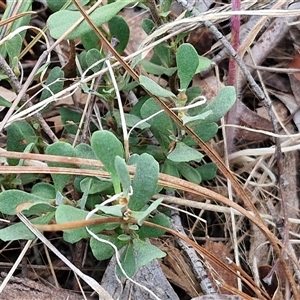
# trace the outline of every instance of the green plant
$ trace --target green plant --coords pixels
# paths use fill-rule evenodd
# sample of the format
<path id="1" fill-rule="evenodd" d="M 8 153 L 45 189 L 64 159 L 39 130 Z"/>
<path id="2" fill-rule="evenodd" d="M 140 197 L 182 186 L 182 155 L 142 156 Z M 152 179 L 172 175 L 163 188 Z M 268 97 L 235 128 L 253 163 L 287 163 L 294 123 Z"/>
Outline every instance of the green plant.
<path id="1" fill-rule="evenodd" d="M 7 127 L 7 150 L 12 151 L 42 153 L 73 158 L 98 159 L 103 164 L 103 168 L 89 167 L 109 175 L 93 177 L 68 174 L 51 174 L 52 183 L 42 182 L 37 175 L 29 178 L 1 177 L 1 182 L 7 190 L 0 193 L 0 212 L 7 215 L 15 215 L 17 207 L 21 204 L 28 203 L 22 211 L 34 224 L 47 224 L 54 218 L 57 223 L 64 223 L 92 218 L 104 218 L 114 217 L 118 221 L 98 224 L 90 227 L 64 230 L 63 239 L 71 244 L 90 237 L 90 248 L 98 260 L 110 258 L 114 253 L 111 243 L 118 249 L 123 248 L 121 259 L 123 269 L 131 277 L 138 267 L 165 255 L 162 251 L 146 242 L 147 238 L 161 236 L 165 231 L 142 224 L 146 220 L 166 227 L 170 225 L 169 218 L 159 210 L 162 199 L 151 202 L 152 196 L 162 189 L 158 184 L 159 171 L 197 183 L 214 178 L 217 172 L 215 163 L 203 164 L 203 155 L 190 137 L 186 135 L 160 107 L 153 96 L 162 97 L 178 115 L 184 124 L 189 126 L 202 140 L 208 141 L 216 135 L 218 128 L 217 121 L 228 111 L 235 101 L 235 92 L 233 87 L 223 87 L 215 98 L 208 102 L 201 95 L 201 88 L 192 85 L 193 76 L 210 66 L 210 60 L 197 54 L 193 46 L 184 42 L 184 35 L 180 35 L 174 40 L 167 40 L 156 45 L 150 60 L 143 59 L 138 55 L 132 62 L 132 67 L 137 66 L 143 70 L 137 81 L 133 81 L 129 75 L 116 68 L 109 73 L 103 72 L 103 68 L 108 64 L 106 54 L 99 44 L 99 39 L 85 20 L 66 37 L 70 39 L 80 38 L 84 49 L 78 56 L 80 70 L 76 70 L 81 79 L 79 85 L 84 93 L 98 97 L 106 104 L 107 110 L 101 124 L 104 130 L 97 130 L 97 123 L 90 123 L 88 127 L 92 134 L 90 142 L 91 146 L 81 143 L 74 147 L 68 142 L 59 141 L 49 145 L 44 141 L 39 125 L 30 119 L 14 122 Z M 108 29 L 101 28 L 108 40 L 117 35 L 119 42 L 115 49 L 121 54 L 129 41 L 129 27 L 124 19 L 117 15 L 122 8 L 137 1 L 112 1 L 94 10 L 90 16 L 99 28 L 108 21 Z M 52 38 L 60 38 L 81 16 L 80 12 L 66 0 L 57 6 L 57 1 L 48 0 L 49 6 L 54 12 L 47 21 Z M 59 67 L 53 67 L 44 83 L 47 88 L 42 92 L 39 100 L 45 102 L 42 113 L 50 109 L 46 99 L 63 91 L 63 81 L 65 74 Z M 0 240 L 34 239 L 33 235 L 21 222 L 0 230 Z M 81 118 L 81 113 L 68 108 L 62 107 L 59 112 L 67 134 L 76 134 Z M 121 101 L 115 106 L 115 98 L 119 98 L 119 93 L 127 92 L 134 89 L 138 92 L 143 89 L 150 94 L 140 98 L 129 113 L 124 113 Z M 68 162 L 48 162 L 49 167 L 75 168 L 70 158 Z M 167 18 L 171 1 L 163 1 L 160 18 Z M 149 35 L 156 26 L 151 20 L 143 20 L 143 27 Z M 13 52 L 8 43 L 6 47 L 14 69 L 14 57 L 18 56 L 18 51 Z M 80 196 L 72 199 L 68 192 L 70 186 L 74 187 Z M 15 189 L 21 184 L 30 186 L 31 191 L 27 192 Z M 101 85 L 95 85 L 92 76 L 96 74 L 101 77 Z M 159 82 L 161 76 L 167 80 L 169 87 L 162 87 Z M 11 165 L 22 165 L 24 160 L 8 160 Z M 128 167 L 135 167 L 134 175 L 128 172 Z M 20 44 L 20 40 L 17 36 L 12 42 Z M 131 223 L 122 222 L 122 220 L 136 220 Z M 81 5 L 86 5 L 89 1 L 81 1 Z M 87 166 L 80 166 L 84 172 Z M 60 22 L 63 15 L 65 22 Z M 150 139 L 153 134 L 155 142 Z M 123 31 L 116 30 L 121 26 Z"/>

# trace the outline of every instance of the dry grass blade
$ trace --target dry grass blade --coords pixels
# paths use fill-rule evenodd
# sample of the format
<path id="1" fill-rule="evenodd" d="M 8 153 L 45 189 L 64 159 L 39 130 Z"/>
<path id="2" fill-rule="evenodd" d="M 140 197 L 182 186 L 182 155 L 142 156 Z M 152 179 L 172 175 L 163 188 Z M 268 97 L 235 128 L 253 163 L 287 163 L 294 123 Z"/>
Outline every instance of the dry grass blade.
<path id="1" fill-rule="evenodd" d="M 0 27 L 10 23 L 14 21 L 27 15 L 37 14 L 35 13 L 37 12 L 31 11 L 29 12 L 23 12 L 8 18 L 4 20 L 0 21 Z"/>
<path id="2" fill-rule="evenodd" d="M 11 268 L 9 273 L 7 275 L 5 279 L 2 283 L 0 287 L 0 295 L 4 289 L 9 281 L 13 275 L 17 267 L 25 255 L 29 248 L 32 243 L 31 239 L 29 242 L 28 240 L 25 246 L 20 254 L 18 258 L 15 262 L 13 267 Z"/>

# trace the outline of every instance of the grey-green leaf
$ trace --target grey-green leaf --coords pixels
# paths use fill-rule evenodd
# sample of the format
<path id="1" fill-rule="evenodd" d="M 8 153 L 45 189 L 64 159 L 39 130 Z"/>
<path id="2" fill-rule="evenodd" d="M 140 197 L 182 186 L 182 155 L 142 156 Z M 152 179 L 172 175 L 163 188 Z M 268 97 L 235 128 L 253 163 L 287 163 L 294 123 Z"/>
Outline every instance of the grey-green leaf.
<path id="1" fill-rule="evenodd" d="M 172 161 L 177 162 L 184 162 L 195 161 L 199 162 L 203 157 L 203 155 L 198 151 L 186 145 L 182 142 L 177 142 L 176 145 L 175 149 L 169 154 L 168 154 L 167 158 Z"/>
<path id="2" fill-rule="evenodd" d="M 64 223 L 74 221 L 78 221 L 86 219 L 88 212 L 81 209 L 76 208 L 69 205 L 60 205 L 57 209 L 55 214 L 56 222 L 59 223 Z M 91 237 L 89 236 L 91 235 L 87 232 L 85 227 L 75 229 L 65 230 L 63 236 L 65 241 L 70 242 L 68 243 L 73 243 L 77 242 L 83 238 Z M 93 231 L 99 232 L 105 228 L 106 224 L 97 224 L 89 227 L 91 229 L 93 229 Z M 97 218 L 97 216 L 94 217 Z"/>
<path id="3" fill-rule="evenodd" d="M 80 12 L 76 11 L 61 10 L 49 16 L 47 23 L 50 29 L 50 33 L 53 38 L 58 39 L 78 21 L 82 16 Z M 104 23 L 109 21 L 113 17 L 123 8 L 127 5 L 137 1 L 135 0 L 119 0 L 109 4 L 104 5 L 100 7 L 90 14 L 90 17 L 95 24 L 99 27 Z M 87 32 L 91 30 L 90 25 L 84 20 L 80 25 L 75 28 L 67 37 L 67 39 L 74 39 L 83 35 Z"/>
<path id="4" fill-rule="evenodd" d="M 124 205 L 118 204 L 109 206 L 102 205 L 104 206 L 98 206 L 99 211 L 102 211 L 104 214 L 112 216 L 121 217 L 123 216 L 123 212 L 122 210 L 124 207 Z"/>
<path id="5" fill-rule="evenodd" d="M 72 4 L 72 1 L 66 0 L 47 0 L 47 4 L 50 9 L 54 12 L 60 10 L 68 1 L 69 3 L 67 9 L 73 10 L 78 8 L 74 5 L 76 4 Z M 86 5 L 89 1 L 90 0 L 79 0 L 79 2 L 82 6 Z"/>
<path id="6" fill-rule="evenodd" d="M 48 199 L 55 199 L 56 195 L 56 192 L 54 186 L 48 183 L 44 182 L 38 182 L 32 187 L 31 192 L 32 194 Z"/>
<path id="7" fill-rule="evenodd" d="M 169 147 L 170 142 L 169 135 L 175 135 L 176 132 L 174 124 L 169 116 L 164 112 L 163 112 L 146 121 L 151 125 L 151 130 L 155 137 L 159 142 L 161 148 L 166 149 Z M 146 118 L 154 114 L 160 110 L 161 108 L 158 103 L 151 98 L 149 98 L 143 105 L 140 112 L 142 117 L 142 118 Z"/>
<path id="8" fill-rule="evenodd" d="M 137 269 L 136 265 L 136 261 L 133 244 L 132 243 L 128 243 L 130 244 L 127 244 L 122 253 L 120 259 L 122 266 L 127 275 L 127 276 L 132 277 L 135 273 Z M 125 276 L 124 275 L 118 265 L 117 267 L 117 274 L 123 276 Z"/>
<path id="9" fill-rule="evenodd" d="M 197 53 L 195 49 L 191 44 L 185 43 L 180 45 L 177 51 L 176 55 L 176 59 L 178 71 L 178 75 L 180 82 L 180 89 L 187 89 L 190 83 L 197 71 L 197 70 L 199 63 L 199 58 Z"/>
<path id="10" fill-rule="evenodd" d="M 38 138 L 37 137 L 32 127 L 25 121 L 15 121 L 7 127 L 7 150 L 10 151 L 23 152 L 28 144 L 33 143 L 37 143 Z M 18 164 L 18 160 L 14 159 L 8 159 L 9 163 L 13 165 L 14 165 Z"/>
<path id="11" fill-rule="evenodd" d="M 194 125 L 192 128 L 195 134 L 199 136 L 205 143 L 215 136 L 218 131 L 218 125 L 214 122 L 210 122 L 208 123 L 205 122 L 198 124 L 194 127 Z M 196 146 L 197 144 L 190 136 L 186 136 L 183 141 L 186 145 L 191 146 Z"/>
<path id="12" fill-rule="evenodd" d="M 140 84 L 147 90 L 149 91 L 154 95 L 160 97 L 176 97 L 172 92 L 163 88 L 158 84 L 151 79 L 146 76 L 142 75 L 140 75 L 139 80 Z"/>
<path id="13" fill-rule="evenodd" d="M 48 89 L 44 89 L 41 95 L 40 100 L 41 101 L 46 99 L 54 94 L 55 94 L 59 92 L 63 89 L 64 81 L 62 80 L 64 77 L 64 72 L 60 67 L 56 66 L 50 72 L 47 78 L 45 85 L 48 86 L 49 90 Z"/>
<path id="14" fill-rule="evenodd" d="M 98 194 L 106 190 L 112 186 L 112 183 L 109 181 L 102 181 L 96 178 L 87 177 L 80 181 L 80 185 L 81 191 L 85 192 L 89 195 Z"/>
<path id="15" fill-rule="evenodd" d="M 188 164 L 186 163 L 180 163 L 178 166 L 179 171 L 181 175 L 189 181 L 195 183 L 195 184 L 199 184 L 201 181 L 201 177 L 197 170 Z"/>
<path id="16" fill-rule="evenodd" d="M 157 247 L 147 242 L 143 241 L 139 239 L 134 239 L 133 242 L 134 249 L 136 253 L 136 268 L 139 268 L 150 263 L 153 259 L 165 257 L 166 253 L 162 251 Z"/>
<path id="17" fill-rule="evenodd" d="M 0 230 L 0 240 L 5 241 L 26 240 L 34 240 L 36 237 L 29 229 L 24 223 L 20 222 L 15 224 L 14 224 Z M 36 218 L 30 220 L 31 223 L 36 224 L 49 224 L 54 215 L 54 213 L 52 212 Z"/>
<path id="18" fill-rule="evenodd" d="M 212 111 L 211 110 L 207 110 L 209 111 L 206 111 L 195 116 L 184 116 L 182 117 L 183 125 L 201 120 L 202 121 L 206 119 L 211 113 L 212 115 Z"/>
<path id="19" fill-rule="evenodd" d="M 86 62 L 89 68 L 90 67 L 93 65 L 94 65 L 94 66 L 91 68 L 93 72 L 97 72 L 101 70 L 103 66 L 103 60 L 101 63 L 96 64 L 96 63 L 103 59 L 103 56 L 101 52 L 97 49 L 93 48 L 93 49 L 88 50 L 86 54 Z"/>
<path id="20" fill-rule="evenodd" d="M 127 166 L 124 159 L 118 156 L 116 156 L 115 159 L 115 167 L 122 185 L 123 191 L 125 197 L 128 197 L 130 191 L 131 181 L 127 167 Z"/>
<path id="21" fill-rule="evenodd" d="M 104 165 L 107 171 L 111 173 L 112 178 L 116 194 L 120 192 L 120 182 L 115 166 L 115 156 L 124 157 L 124 150 L 122 144 L 112 132 L 104 130 L 100 131 L 97 131 L 93 133 L 91 140 L 91 145 L 96 155 Z"/>
<path id="22" fill-rule="evenodd" d="M 135 175 L 132 184 L 133 194 L 130 199 L 129 208 L 132 210 L 138 211 L 144 207 L 145 205 L 151 198 L 155 193 L 157 186 L 158 177 L 159 171 L 159 166 L 157 162 L 153 157 L 146 153 L 144 153 L 138 158 Z"/>
<path id="23" fill-rule="evenodd" d="M 145 239 L 145 238 L 158 237 L 162 236 L 165 232 L 165 230 L 145 225 L 142 225 L 138 231 L 138 234 L 140 238 Z M 165 215 L 161 213 L 157 215 L 156 215 L 149 220 L 149 222 L 163 226 L 167 228 L 171 227 L 170 226 L 170 219 Z"/>
<path id="24" fill-rule="evenodd" d="M 128 43 L 130 34 L 130 30 L 128 25 L 126 21 L 120 16 L 114 16 L 110 21 L 109 19 L 108 25 L 110 32 L 111 36 L 112 36 L 117 38 L 119 42 L 115 49 L 119 52 L 118 53 L 122 54 Z"/>
<path id="25" fill-rule="evenodd" d="M 215 122 L 217 121 L 227 113 L 234 104 L 236 100 L 236 95 L 235 88 L 232 86 L 227 86 L 222 88 L 214 99 L 200 112 L 203 113 L 210 110 L 212 111 L 212 113 L 206 117 L 205 121 L 208 122 Z"/>
<path id="26" fill-rule="evenodd" d="M 23 42 L 22 38 L 20 34 L 16 34 L 9 40 L 5 43 L 5 46 L 10 59 L 10 62 L 14 57 L 18 57 L 22 48 L 22 44 Z"/>
<path id="27" fill-rule="evenodd" d="M 13 190 L 7 190 L 0 193 L 0 211 L 4 214 L 11 215 L 15 215 L 16 213 L 16 207 L 20 204 L 22 204 L 28 202 L 35 203 L 39 202 L 43 202 L 49 204 L 54 200 L 44 198 L 19 190 L 15 190 L 11 189 Z"/>
<path id="28" fill-rule="evenodd" d="M 140 225 L 141 227 L 142 224 L 156 208 L 160 205 L 163 200 L 163 198 L 160 198 L 151 203 L 151 204 L 146 210 L 140 211 L 133 211 L 131 215 L 131 217 L 137 220 L 138 225 Z"/>
<path id="29" fill-rule="evenodd" d="M 160 65 L 155 64 L 145 59 L 141 61 L 141 64 L 143 68 L 144 68 L 146 72 L 156 75 L 158 75 L 160 76 L 164 74 L 170 76 L 178 69 L 174 67 L 172 68 L 170 68 L 164 67 Z"/>
<path id="30" fill-rule="evenodd" d="M 215 178 L 217 174 L 217 165 L 214 163 L 208 163 L 201 166 L 196 169 L 198 171 L 201 176 L 202 180 L 211 180 Z"/>
<path id="31" fill-rule="evenodd" d="M 90 246 L 93 254 L 96 259 L 100 261 L 103 260 L 110 258 L 115 252 L 113 248 L 107 243 L 98 241 L 98 240 L 93 237 L 90 240 Z M 96 235 L 102 239 L 110 242 L 116 246 L 119 250 L 120 249 L 127 243 L 115 237 L 105 235 L 101 234 Z"/>
<path id="32" fill-rule="evenodd" d="M 197 73 L 199 73 L 207 69 L 211 64 L 211 60 L 207 58 L 202 56 L 198 56 L 199 60 L 199 64 L 197 69 L 196 72 Z"/>
<path id="33" fill-rule="evenodd" d="M 96 156 L 94 151 L 90 145 L 84 144 L 80 144 L 75 147 L 76 156 L 81 158 L 92 159 L 97 160 L 97 156 Z M 95 166 L 79 165 L 82 168 L 96 169 L 100 169 L 100 168 Z"/>
<path id="34" fill-rule="evenodd" d="M 73 147 L 69 144 L 68 143 L 59 141 L 53 144 L 49 145 L 46 149 L 45 153 L 49 155 L 55 155 L 71 157 L 76 157 L 76 153 Z M 51 174 L 55 187 L 57 191 L 62 192 L 63 189 L 66 185 L 71 179 L 73 175 L 69 174 Z M 52 167 L 67 167 L 71 168 L 75 167 L 75 165 L 68 163 L 64 163 L 48 162 L 47 164 Z"/>

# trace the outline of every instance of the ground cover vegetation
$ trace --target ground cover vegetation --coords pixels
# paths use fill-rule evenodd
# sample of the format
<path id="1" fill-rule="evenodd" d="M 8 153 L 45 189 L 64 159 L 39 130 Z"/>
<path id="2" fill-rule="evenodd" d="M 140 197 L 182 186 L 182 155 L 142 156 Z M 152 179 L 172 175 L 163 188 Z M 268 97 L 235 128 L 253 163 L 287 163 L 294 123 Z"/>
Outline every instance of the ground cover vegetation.
<path id="1" fill-rule="evenodd" d="M 299 131 L 299 30 L 297 22 L 300 11 L 300 3 L 280 0 L 264 1 L 117 0 L 113 1 L 65 0 L 28 1 L 1 1 L 0 42 L 0 207 L 1 218 L 0 239 L 1 299 L 238 299 L 299 299 L 298 195 Z"/>

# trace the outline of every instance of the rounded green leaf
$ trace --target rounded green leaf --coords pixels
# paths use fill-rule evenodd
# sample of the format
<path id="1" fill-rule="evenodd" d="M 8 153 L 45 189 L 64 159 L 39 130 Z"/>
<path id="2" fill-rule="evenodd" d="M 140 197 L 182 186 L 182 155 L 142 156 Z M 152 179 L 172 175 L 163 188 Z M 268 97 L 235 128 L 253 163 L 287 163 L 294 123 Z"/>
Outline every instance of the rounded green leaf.
<path id="1" fill-rule="evenodd" d="M 150 263 L 153 259 L 162 258 L 166 256 L 166 253 L 162 251 L 157 247 L 147 242 L 143 241 L 139 239 L 134 239 L 133 242 L 134 249 L 136 254 L 136 263 L 137 263 L 136 267 L 139 268 Z"/>
<path id="2" fill-rule="evenodd" d="M 127 242 L 131 240 L 132 239 L 130 235 L 126 234 L 120 234 L 117 238 L 121 241 Z M 139 227 L 137 225 L 134 226 Z"/>
<path id="3" fill-rule="evenodd" d="M 95 206 L 101 203 L 102 201 L 102 200 L 99 195 L 95 194 L 91 195 L 88 195 L 87 199 L 86 200 L 86 205 L 85 205 L 87 210 L 91 210 L 95 208 Z M 112 192 L 110 194 L 114 192 L 112 190 Z M 108 194 L 107 192 L 106 195 Z"/>
<path id="4" fill-rule="evenodd" d="M 78 54 L 78 59 L 80 66 L 83 71 L 86 71 L 88 67 L 87 65 L 86 58 L 86 53 L 88 53 L 84 50 L 82 51 Z M 87 85 L 83 84 L 82 85 L 83 92 L 85 92 L 83 88 Z"/>
<path id="5" fill-rule="evenodd" d="M 145 33 L 149 35 L 155 27 L 155 23 L 152 20 L 148 19 L 143 19 L 142 24 L 141 24 L 143 29 Z"/>
<path id="6" fill-rule="evenodd" d="M 60 10 L 69 0 L 47 0 L 47 4 L 50 9 L 55 12 L 56 11 Z M 86 5 L 89 1 L 90 0 L 79 0 L 79 2 L 82 6 Z M 70 4 L 67 8 L 68 9 L 77 9 L 75 5 L 71 3 Z"/>
<path id="7" fill-rule="evenodd" d="M 211 113 L 212 115 L 212 111 L 208 110 L 210 111 L 206 111 L 194 116 L 183 116 L 182 119 L 183 125 L 185 125 L 189 124 L 190 126 L 198 122 L 203 122 Z"/>
<path id="8" fill-rule="evenodd" d="M 76 156 L 81 158 L 92 159 L 97 160 L 98 159 L 94 151 L 90 145 L 84 144 L 78 144 L 75 148 Z M 100 169 L 99 167 L 93 166 L 80 165 L 81 168 L 96 169 Z"/>
<path id="9" fill-rule="evenodd" d="M 96 178 L 93 178 L 87 177 L 80 181 L 80 188 L 82 192 L 86 192 L 89 195 L 98 194 L 108 189 L 112 186 L 112 183 L 109 181 L 102 181 Z"/>
<path id="10" fill-rule="evenodd" d="M 23 210 L 22 208 L 22 213 L 26 216 L 38 215 L 42 215 L 42 214 L 55 211 L 56 207 L 52 205 L 52 203 L 39 202 L 35 202 L 29 206 L 26 206 Z"/>
<path id="11" fill-rule="evenodd" d="M 163 112 L 146 121 L 151 125 L 151 130 L 155 137 L 159 142 L 161 148 L 168 149 L 170 142 L 169 135 L 175 135 L 175 127 L 173 122 L 169 116 Z M 143 105 L 140 111 L 142 118 L 146 118 L 152 115 L 161 110 L 161 108 L 157 102 L 153 98 L 149 98 Z"/>
<path id="12" fill-rule="evenodd" d="M 35 203 L 43 203 L 50 204 L 53 200 L 40 197 L 33 194 L 30 194 L 20 190 L 15 190 L 11 189 L 13 190 L 7 190 L 0 193 L 0 211 L 4 214 L 11 215 L 15 215 L 16 213 L 16 207 L 21 204 L 28 202 Z"/>
<path id="13" fill-rule="evenodd" d="M 142 224 L 149 216 L 153 211 L 157 209 L 157 208 L 161 203 L 163 200 L 163 198 L 160 198 L 151 203 L 151 204 L 147 209 L 138 211 L 132 211 L 131 213 L 131 217 L 136 220 L 138 225 L 142 225 Z"/>
<path id="14" fill-rule="evenodd" d="M 199 60 L 198 69 L 197 67 L 196 73 L 199 73 L 207 69 L 211 64 L 211 60 L 207 58 L 202 56 L 198 56 Z"/>
<path id="15" fill-rule="evenodd" d="M 130 30 L 128 25 L 126 21 L 120 16 L 114 16 L 110 21 L 109 19 L 108 26 L 110 31 L 110 35 L 113 37 L 117 38 L 119 42 L 115 49 L 119 52 L 118 53 L 122 54 L 128 43 L 130 34 Z"/>
<path id="16" fill-rule="evenodd" d="M 50 29 L 50 33 L 53 38 L 58 39 L 78 21 L 82 16 L 80 12 L 78 11 L 60 10 L 51 15 L 48 19 L 47 23 Z M 136 2 L 135 0 L 120 0 L 100 7 L 90 14 L 90 17 L 97 27 L 101 26 L 104 23 L 109 21 L 113 17 L 123 8 L 127 5 L 131 3 Z M 91 28 L 87 21 L 83 21 L 80 25 L 75 28 L 67 37 L 67 39 L 74 39 L 84 35 L 86 32 L 91 31 Z"/>
<path id="17" fill-rule="evenodd" d="M 180 178 L 179 177 L 179 173 L 177 164 L 173 162 L 168 159 L 166 159 L 162 168 L 162 173 L 166 174 L 176 177 Z"/>
<path id="18" fill-rule="evenodd" d="M 201 182 L 201 178 L 200 174 L 196 171 L 197 170 L 188 164 L 186 163 L 180 163 L 178 166 L 179 171 L 182 176 L 189 181 L 195 183 L 195 184 L 199 184 Z"/>
<path id="19" fill-rule="evenodd" d="M 196 50 L 195 49 L 191 44 L 185 43 L 180 45 L 177 51 L 176 55 L 176 59 L 178 71 L 178 75 L 180 82 L 180 89 L 184 89 L 185 91 L 189 85 L 195 74 L 196 74 L 199 63 L 199 57 Z"/>
<path id="20" fill-rule="evenodd" d="M 88 67 L 89 67 L 98 62 L 102 59 L 103 59 L 103 55 L 101 53 L 98 49 L 93 48 L 93 49 L 88 50 L 86 54 L 86 62 Z M 91 68 L 93 72 L 97 72 L 101 70 L 104 62 L 102 62 L 96 65 Z"/>
<path id="21" fill-rule="evenodd" d="M 24 223 L 20 222 L 15 224 L 14 224 L 0 230 L 0 240 L 5 241 L 26 240 L 32 240 L 36 239 L 36 237 Z M 52 219 L 55 213 L 51 212 L 44 215 L 30 220 L 31 223 L 36 224 L 49 224 Z"/>
<path id="22" fill-rule="evenodd" d="M 85 50 L 87 51 L 94 48 L 96 49 L 99 48 L 100 42 L 100 40 L 96 33 L 93 31 L 89 31 L 81 37 L 81 42 Z"/>
<path id="23" fill-rule="evenodd" d="M 204 123 L 199 124 L 194 127 L 195 126 L 191 126 L 191 127 L 196 135 L 198 135 L 204 142 L 208 142 L 211 139 L 217 134 L 218 130 L 218 125 L 214 122 L 207 123 L 203 122 Z M 186 136 L 183 141 L 186 145 L 191 146 L 196 146 L 197 144 L 190 136 Z"/>
<path id="24" fill-rule="evenodd" d="M 166 68 L 171 67 L 172 59 L 171 51 L 170 46 L 167 42 L 164 42 L 159 44 L 154 47 L 154 54 L 151 59 L 151 62 L 158 64 L 160 64 Z"/>
<path id="25" fill-rule="evenodd" d="M 104 206 L 98 206 L 99 211 L 101 211 L 106 215 L 114 216 L 118 217 L 122 217 L 123 215 L 123 213 L 124 205 L 118 204 L 109 206 L 102 205 Z"/>
<path id="26" fill-rule="evenodd" d="M 102 131 L 97 131 L 93 133 L 91 140 L 91 145 L 95 153 L 98 158 L 103 164 L 108 172 L 110 172 L 112 177 L 114 187 L 116 193 L 120 193 L 120 180 L 117 173 L 115 166 L 115 156 L 124 157 L 124 150 L 122 144 L 112 132 L 105 130 L 100 130 Z"/>
<path id="27" fill-rule="evenodd" d="M 163 88 L 158 84 L 148 77 L 143 75 L 140 75 L 139 79 L 140 85 L 142 85 L 145 89 L 149 91 L 154 95 L 160 97 L 176 97 L 172 92 Z"/>
<path id="28" fill-rule="evenodd" d="M 137 234 L 138 232 L 139 237 L 144 239 L 147 238 L 151 238 L 158 237 L 162 236 L 165 232 L 166 231 L 161 229 L 155 228 L 150 226 L 142 225 L 138 231 Z M 166 215 L 162 214 L 157 214 L 159 215 L 156 215 L 149 220 L 152 224 L 153 223 L 169 228 L 170 226 L 170 220 Z"/>
<path id="29" fill-rule="evenodd" d="M 22 38 L 20 34 L 16 34 L 9 40 L 5 43 L 5 46 L 10 59 L 10 62 L 14 57 L 18 57 L 22 48 L 22 44 L 23 42 Z"/>
<path id="30" fill-rule="evenodd" d="M 55 218 L 57 223 L 64 223 L 68 222 L 75 221 L 85 220 L 88 213 L 88 212 L 81 209 L 76 208 L 69 205 L 59 205 L 55 213 Z M 67 230 L 64 231 L 63 236 L 64 240 L 70 243 L 74 243 L 77 242 L 83 238 L 87 238 L 91 235 L 87 232 L 85 227 L 80 228 Z M 92 230 L 96 232 L 100 232 L 101 231 L 105 228 L 106 224 L 97 224 L 89 227 Z M 95 216 L 92 218 L 99 218 L 99 216 Z"/>
<path id="31" fill-rule="evenodd" d="M 90 246 L 93 254 L 96 259 L 100 261 L 103 260 L 110 258 L 111 256 L 115 254 L 115 252 L 113 248 L 107 243 L 98 241 L 98 240 L 93 237 L 90 240 Z M 127 242 L 114 237 L 101 234 L 96 235 L 100 238 L 108 241 L 115 245 L 118 249 L 122 248 Z"/>
<path id="32" fill-rule="evenodd" d="M 204 180 L 211 180 L 215 178 L 217 174 L 217 165 L 214 163 L 208 163 L 201 166 L 196 169 L 199 173 L 201 176 L 203 181 Z"/>
<path id="33" fill-rule="evenodd" d="M 201 112 L 202 113 L 203 113 L 210 110 L 213 112 L 207 116 L 205 120 L 207 122 L 215 122 L 217 121 L 227 113 L 234 104 L 236 100 L 236 95 L 235 88 L 232 86 L 226 86 L 221 89 L 217 95 Z"/>
<path id="34" fill-rule="evenodd" d="M 124 157 L 124 151 L 123 146 L 122 144 L 112 132 L 106 130 L 102 130 L 100 131 L 94 132 L 91 139 L 91 145 L 96 155 L 100 160 L 108 171 L 112 172 L 113 170 L 115 173 L 115 167 L 114 160 L 116 156 L 123 157 Z"/>
<path id="35" fill-rule="evenodd" d="M 155 64 L 145 59 L 143 60 L 141 60 L 141 64 L 144 70 L 148 73 L 160 76 L 164 74 L 170 76 L 178 69 L 174 67 L 172 68 L 170 68 L 164 67 L 160 65 Z"/>
<path id="36" fill-rule="evenodd" d="M 138 211 L 142 209 L 155 193 L 157 186 L 158 177 L 159 171 L 159 166 L 157 162 L 153 157 L 146 153 L 144 153 L 138 158 L 137 162 L 135 175 L 132 184 L 133 194 L 130 198 L 129 207 L 131 210 Z"/>
<path id="37" fill-rule="evenodd" d="M 54 186 L 48 183 L 44 182 L 40 182 L 38 183 L 37 183 L 32 187 L 31 192 L 32 194 L 48 199 L 52 199 L 53 201 L 56 197 L 56 192 Z"/>
<path id="38" fill-rule="evenodd" d="M 165 174 L 166 174 L 179 178 L 180 176 L 177 165 L 177 163 L 175 163 L 168 159 L 165 159 L 161 172 Z M 167 191 L 172 191 L 176 190 L 174 188 L 164 187 Z"/>
<path id="39" fill-rule="evenodd" d="M 60 141 L 59 141 L 49 145 L 46 149 L 46 154 L 51 155 L 56 155 L 70 157 L 76 157 L 76 153 L 73 147 L 68 143 Z M 66 161 L 71 161 L 66 158 L 65 162 L 64 163 L 56 162 L 49 162 L 48 165 L 51 166 L 64 167 L 68 167 L 72 168 L 76 165 Z"/>
<path id="40" fill-rule="evenodd" d="M 71 157 L 76 157 L 76 153 L 73 147 L 69 144 L 68 143 L 59 141 L 53 144 L 49 145 L 46 149 L 45 153 L 49 155 L 55 155 Z M 63 189 L 71 179 L 74 176 L 71 174 L 51 174 L 56 190 L 62 192 Z M 48 165 L 52 167 L 68 167 L 72 168 L 76 167 L 76 166 L 70 163 L 65 163 L 47 162 Z"/>
<path id="41" fill-rule="evenodd" d="M 136 264 L 136 259 L 133 245 L 134 244 L 130 243 L 125 246 L 120 258 L 120 261 L 125 272 L 126 272 L 127 276 L 131 277 L 134 276 L 135 273 L 137 269 Z M 117 270 L 117 274 L 121 276 L 125 276 L 119 267 L 118 265 L 116 269 Z"/>
<path id="42" fill-rule="evenodd" d="M 172 161 L 177 162 L 186 162 L 195 161 L 199 162 L 203 157 L 203 155 L 198 151 L 186 145 L 182 142 L 177 142 L 176 145 L 175 149 L 169 154 L 168 154 L 167 158 Z"/>
<path id="43" fill-rule="evenodd" d="M 45 85 L 48 86 L 49 90 L 48 89 L 44 89 L 41 95 L 40 100 L 40 101 L 44 100 L 49 97 L 59 92 L 63 89 L 64 81 L 65 80 L 58 80 L 64 78 L 64 72 L 60 67 L 56 66 L 50 72 L 47 78 Z"/>
<path id="44" fill-rule="evenodd" d="M 25 121 L 15 121 L 7 127 L 7 150 L 10 151 L 23 152 L 27 146 L 28 144 L 32 143 L 36 144 L 38 139 L 32 127 Z M 8 159 L 8 162 L 12 165 L 16 165 L 18 164 L 18 160 L 14 159 Z"/>

